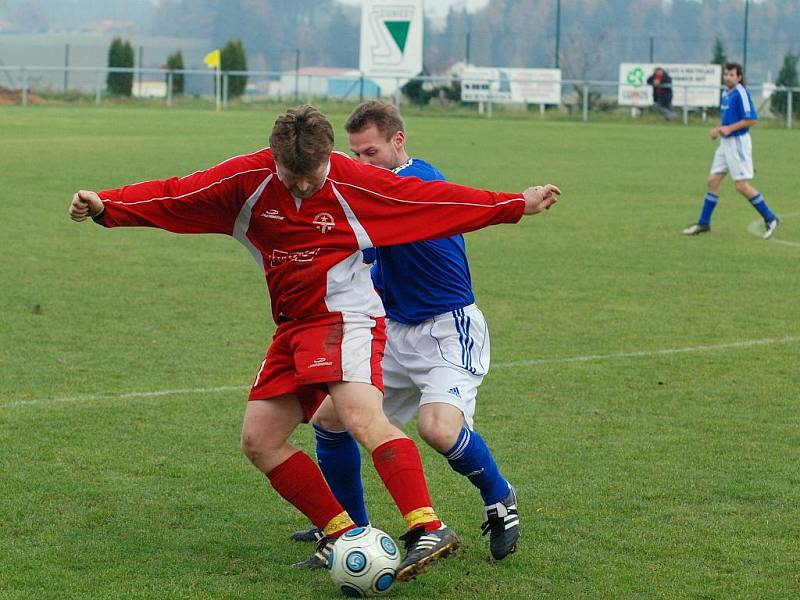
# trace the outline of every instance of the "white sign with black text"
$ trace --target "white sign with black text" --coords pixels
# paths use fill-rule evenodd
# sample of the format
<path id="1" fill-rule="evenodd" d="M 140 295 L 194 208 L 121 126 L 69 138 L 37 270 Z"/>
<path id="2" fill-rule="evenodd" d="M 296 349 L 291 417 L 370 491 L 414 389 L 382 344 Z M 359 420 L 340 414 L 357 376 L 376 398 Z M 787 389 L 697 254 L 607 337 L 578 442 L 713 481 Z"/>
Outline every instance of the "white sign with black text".
<path id="1" fill-rule="evenodd" d="M 465 102 L 481 102 L 543 104 L 557 105 L 561 103 L 561 69 L 490 68 L 469 67 L 463 71 L 461 83 L 461 99 Z"/>

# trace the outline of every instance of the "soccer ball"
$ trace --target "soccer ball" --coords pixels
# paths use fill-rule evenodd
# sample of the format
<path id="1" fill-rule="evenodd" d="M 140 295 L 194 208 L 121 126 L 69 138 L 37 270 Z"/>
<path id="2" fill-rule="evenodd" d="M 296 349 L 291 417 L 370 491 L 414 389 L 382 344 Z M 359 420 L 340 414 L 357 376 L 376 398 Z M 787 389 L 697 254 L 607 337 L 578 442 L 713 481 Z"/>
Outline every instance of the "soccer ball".
<path id="1" fill-rule="evenodd" d="M 401 562 L 399 550 L 395 542 L 383 531 L 368 526 L 353 529 L 345 533 L 336 541 L 328 558 L 327 567 L 334 582 L 344 595 L 350 597 L 363 597 L 384 594 L 391 588 L 395 580 L 395 573 Z"/>

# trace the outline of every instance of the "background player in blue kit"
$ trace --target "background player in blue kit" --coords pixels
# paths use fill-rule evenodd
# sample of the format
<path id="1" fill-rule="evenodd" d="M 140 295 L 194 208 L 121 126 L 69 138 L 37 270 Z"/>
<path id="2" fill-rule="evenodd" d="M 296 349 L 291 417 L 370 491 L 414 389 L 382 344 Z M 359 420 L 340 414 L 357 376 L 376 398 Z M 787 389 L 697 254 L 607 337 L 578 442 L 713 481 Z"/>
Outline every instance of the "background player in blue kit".
<path id="1" fill-rule="evenodd" d="M 724 65 L 723 79 L 727 89 L 723 94 L 721 105 L 721 125 L 713 128 L 710 133 L 711 140 L 720 137 L 720 143 L 714 157 L 709 177 L 707 181 L 708 185 L 703 207 L 697 223 L 685 228 L 683 233 L 687 235 L 696 235 L 710 231 L 711 216 L 718 203 L 720 184 L 726 173 L 730 173 L 736 188 L 748 200 L 764 219 L 765 225 L 764 239 L 771 238 L 779 224 L 779 219 L 768 207 L 763 197 L 750 183 L 754 176 L 754 170 L 752 156 L 752 144 L 748 129 L 755 124 L 758 118 L 756 109 L 749 92 L 744 85 L 742 67 L 737 63 L 728 62 Z"/>
<path id="2" fill-rule="evenodd" d="M 463 237 L 459 235 L 449 238 L 375 249 L 364 253 L 368 263 L 374 259 L 373 278 L 387 311 L 387 346 L 383 362 L 385 391 L 384 409 L 391 422 L 402 427 L 419 411 L 418 430 L 423 439 L 446 458 L 453 470 L 467 477 L 479 490 L 484 506 L 483 534 L 489 533 L 491 557 L 499 560 L 515 551 L 519 532 L 516 492 L 502 475 L 485 441 L 472 429 L 477 391 L 490 365 L 490 341 L 484 318 L 475 303 Z M 369 101 L 356 107 L 345 123 L 351 148 L 357 160 L 393 170 L 399 175 L 431 180 L 445 179 L 441 172 L 429 163 L 408 156 L 405 147 L 405 126 L 397 108 L 387 102 Z M 360 475 L 360 457 L 355 441 L 343 428 L 329 402 L 325 402 L 313 419 L 317 440 L 317 458 L 331 489 L 357 524 L 368 524 Z M 295 540 L 313 539 L 313 530 L 292 535 Z"/>

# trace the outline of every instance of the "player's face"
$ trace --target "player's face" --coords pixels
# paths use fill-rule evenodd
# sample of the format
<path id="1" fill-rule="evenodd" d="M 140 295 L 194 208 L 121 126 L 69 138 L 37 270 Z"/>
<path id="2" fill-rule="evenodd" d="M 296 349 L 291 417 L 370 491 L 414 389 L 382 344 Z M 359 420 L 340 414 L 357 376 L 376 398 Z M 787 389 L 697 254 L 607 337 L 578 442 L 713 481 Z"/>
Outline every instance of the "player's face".
<path id="1" fill-rule="evenodd" d="M 279 178 L 295 198 L 302 199 L 306 199 L 313 195 L 323 187 L 327 176 L 328 166 L 328 161 L 323 162 L 319 167 L 307 173 L 294 173 L 276 161 L 278 169 Z"/>
<path id="2" fill-rule="evenodd" d="M 349 143 L 354 156 L 358 161 L 390 169 L 394 169 L 402 164 L 400 156 L 404 143 L 404 132 L 398 131 L 388 141 L 379 131 L 375 125 L 371 125 L 358 132 L 349 134 Z"/>
<path id="3" fill-rule="evenodd" d="M 730 89 L 736 87 L 741 80 L 741 76 L 739 76 L 736 69 L 725 69 L 723 75 L 723 79 L 726 86 Z"/>

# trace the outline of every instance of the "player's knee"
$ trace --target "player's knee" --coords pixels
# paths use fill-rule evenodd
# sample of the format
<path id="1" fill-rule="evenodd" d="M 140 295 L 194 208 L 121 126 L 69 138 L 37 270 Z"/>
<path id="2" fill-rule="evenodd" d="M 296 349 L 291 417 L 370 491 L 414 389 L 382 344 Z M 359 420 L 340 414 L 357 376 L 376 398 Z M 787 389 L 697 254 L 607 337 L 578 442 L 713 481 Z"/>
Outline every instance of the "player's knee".
<path id="1" fill-rule="evenodd" d="M 332 428 L 336 430 L 346 429 L 356 440 L 363 444 L 369 433 L 373 429 L 375 421 L 373 411 L 367 410 L 361 410 L 350 407 L 339 412 L 338 419 L 325 419 L 325 424 L 320 423 L 320 425 L 328 430 L 330 425 L 338 425 Z M 339 423 L 332 423 L 335 421 Z"/>
<path id="2" fill-rule="evenodd" d="M 256 463 L 261 456 L 260 447 L 255 437 L 251 434 L 245 431 L 243 431 L 241 438 L 241 449 L 244 454 L 251 462 Z"/>
<path id="3" fill-rule="evenodd" d="M 360 445 L 370 452 L 380 445 L 392 439 L 404 437 L 401 431 L 391 424 L 381 410 L 376 411 L 352 411 L 348 413 L 339 413 L 343 428 L 347 430 Z"/>
<path id="4" fill-rule="evenodd" d="M 319 414 L 312 419 L 312 423 L 325 430 L 333 432 L 338 432 L 342 431 L 346 428 L 337 415 Z"/>
<path id="5" fill-rule="evenodd" d="M 735 188 L 741 193 L 747 195 L 752 191 L 749 181 L 745 180 L 741 180 L 739 181 L 735 181 Z"/>
<path id="6" fill-rule="evenodd" d="M 268 437 L 249 430 L 243 430 L 241 438 L 241 447 L 244 454 L 252 463 L 259 464 L 271 455 L 272 451 L 276 449 L 279 444 L 272 444 Z"/>
<path id="7" fill-rule="evenodd" d="M 326 400 L 314 415 L 311 421 L 313 424 L 323 429 L 336 432 L 344 430 L 346 428 L 329 398 Z"/>
<path id="8" fill-rule="evenodd" d="M 461 425 L 456 426 L 451 420 L 439 418 L 437 415 L 429 415 L 423 418 L 421 415 L 418 425 L 418 431 L 423 440 L 430 446 L 441 453 L 446 453 L 455 445 L 461 430 Z"/>
<path id="9" fill-rule="evenodd" d="M 718 191 L 720 186 L 721 178 L 717 175 L 712 174 L 708 176 L 707 181 L 707 187 L 709 191 L 714 192 Z"/>

